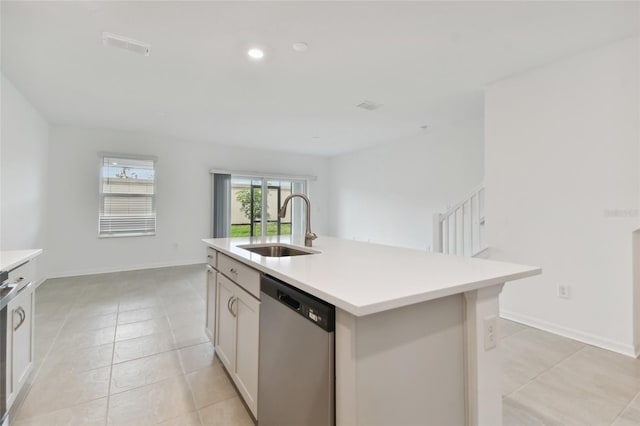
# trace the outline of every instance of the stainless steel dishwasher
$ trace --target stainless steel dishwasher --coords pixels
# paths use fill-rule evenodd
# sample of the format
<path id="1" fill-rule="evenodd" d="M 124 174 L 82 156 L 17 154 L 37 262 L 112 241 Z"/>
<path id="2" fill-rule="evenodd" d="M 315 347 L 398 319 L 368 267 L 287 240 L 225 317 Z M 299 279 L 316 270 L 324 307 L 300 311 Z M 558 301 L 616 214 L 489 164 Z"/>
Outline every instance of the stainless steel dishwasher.
<path id="1" fill-rule="evenodd" d="M 261 280 L 258 405 L 258 426 L 335 426 L 335 383 L 334 360 L 335 307 L 307 293 L 301 291 L 272 277 L 264 275 Z"/>

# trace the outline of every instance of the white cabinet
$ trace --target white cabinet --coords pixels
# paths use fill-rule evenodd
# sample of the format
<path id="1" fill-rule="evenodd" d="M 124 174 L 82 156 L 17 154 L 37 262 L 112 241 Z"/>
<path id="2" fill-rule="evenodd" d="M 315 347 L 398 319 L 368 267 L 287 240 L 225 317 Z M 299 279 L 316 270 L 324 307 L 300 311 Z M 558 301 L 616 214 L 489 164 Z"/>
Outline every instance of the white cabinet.
<path id="1" fill-rule="evenodd" d="M 217 308 L 216 306 L 217 317 L 215 347 L 216 353 L 231 375 L 232 374 L 235 355 L 236 341 L 235 335 L 236 319 L 235 315 L 232 310 L 232 303 L 234 303 L 236 285 L 220 274 L 218 274 L 217 283 Z"/>
<path id="2" fill-rule="evenodd" d="M 207 309 L 206 330 L 214 345 L 216 354 L 229 373 L 243 399 L 255 417 L 257 417 L 258 368 L 260 289 L 260 272 L 226 255 L 208 248 L 207 253 L 208 268 L 207 273 Z"/>
<path id="3" fill-rule="evenodd" d="M 222 273 L 255 297 L 259 299 L 260 295 L 260 272 L 232 258 L 221 253 L 218 253 L 217 258 L 217 269 Z"/>
<path id="4" fill-rule="evenodd" d="M 259 350 L 259 316 L 260 302 L 252 296 L 237 287 L 236 297 L 236 301 L 233 305 L 236 313 L 236 347 L 234 375 L 234 379 L 239 390 L 253 414 L 257 417 L 258 366 L 259 362 L 258 356 Z"/>
<path id="5" fill-rule="evenodd" d="M 206 300 L 206 310 L 205 331 L 212 343 L 214 342 L 215 336 L 215 324 L 216 302 L 216 284 L 217 274 L 215 269 L 211 265 L 207 265 L 207 277 Z"/>
<path id="6" fill-rule="evenodd" d="M 28 378 L 33 366 L 34 350 L 34 309 L 35 295 L 31 265 L 26 264 L 11 272 L 9 276 L 9 284 L 16 284 L 23 287 L 11 302 L 7 306 L 7 346 L 6 383 L 7 407 L 10 407 Z"/>
<path id="7" fill-rule="evenodd" d="M 257 416 L 258 366 L 259 320 L 260 301 L 222 274 L 218 273 L 216 286 L 217 290 L 215 345 L 216 353 L 232 378 L 237 388 L 254 416 Z"/>

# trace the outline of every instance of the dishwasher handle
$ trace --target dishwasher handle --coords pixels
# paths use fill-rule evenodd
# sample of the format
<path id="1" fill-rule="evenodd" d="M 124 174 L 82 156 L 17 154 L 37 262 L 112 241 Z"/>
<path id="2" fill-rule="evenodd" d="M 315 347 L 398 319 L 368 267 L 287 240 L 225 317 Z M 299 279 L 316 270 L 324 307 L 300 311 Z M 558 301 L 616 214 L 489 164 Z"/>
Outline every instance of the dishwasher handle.
<path id="1" fill-rule="evenodd" d="M 278 299 L 282 302 L 286 304 L 295 310 L 298 311 L 300 310 L 300 302 L 295 299 L 289 295 L 281 291 L 278 291 Z"/>

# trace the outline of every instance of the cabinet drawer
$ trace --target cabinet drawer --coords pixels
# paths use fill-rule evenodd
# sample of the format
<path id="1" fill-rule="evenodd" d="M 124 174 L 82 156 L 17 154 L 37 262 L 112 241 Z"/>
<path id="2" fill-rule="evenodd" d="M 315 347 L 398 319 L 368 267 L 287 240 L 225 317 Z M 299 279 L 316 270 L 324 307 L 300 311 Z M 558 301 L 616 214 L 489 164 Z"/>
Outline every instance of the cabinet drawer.
<path id="1" fill-rule="evenodd" d="M 260 273 L 257 271 L 221 253 L 218 253 L 217 258 L 218 270 L 255 297 L 259 299 L 260 297 Z"/>
<path id="2" fill-rule="evenodd" d="M 217 252 L 213 249 L 209 247 L 207 249 L 207 263 L 214 267 L 217 267 Z"/>
<path id="3" fill-rule="evenodd" d="M 8 279 L 10 284 L 15 284 L 20 283 L 21 285 L 25 285 L 35 280 L 34 262 L 31 261 L 13 270 L 9 273 Z"/>

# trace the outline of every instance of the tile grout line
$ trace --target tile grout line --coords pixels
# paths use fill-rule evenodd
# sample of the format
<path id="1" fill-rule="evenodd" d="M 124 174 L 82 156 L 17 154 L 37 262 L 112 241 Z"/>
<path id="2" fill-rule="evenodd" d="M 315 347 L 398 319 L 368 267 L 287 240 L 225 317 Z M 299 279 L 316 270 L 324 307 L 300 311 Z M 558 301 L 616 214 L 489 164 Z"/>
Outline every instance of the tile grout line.
<path id="1" fill-rule="evenodd" d="M 639 391 L 617 414 L 614 418 L 612 424 L 615 423 L 616 420 L 621 417 L 621 416 L 633 403 L 640 395 L 640 391 Z"/>
<path id="2" fill-rule="evenodd" d="M 74 295 L 75 301 L 68 307 L 64 307 L 67 311 L 62 320 L 60 325 L 57 329 L 54 336 L 37 369 L 34 373 L 33 384 L 42 382 L 42 378 L 43 368 L 46 362 L 50 360 L 55 347 L 60 340 L 66 326 L 71 323 L 71 319 L 74 317 L 73 312 L 83 307 L 83 305 L 86 301 L 85 296 L 92 295 L 91 288 L 87 288 L 86 283 L 76 290 L 79 294 Z M 112 350 L 110 364 L 100 367 L 90 368 L 88 371 L 106 367 L 110 368 L 107 386 L 106 401 L 105 425 L 109 424 L 110 397 L 120 392 L 113 393 L 111 389 L 111 383 L 113 379 L 113 367 L 119 363 L 114 364 L 115 358 L 115 349 L 118 327 L 123 324 L 118 324 L 119 320 L 120 314 L 128 311 L 121 311 L 123 299 L 123 295 L 120 288 L 116 288 L 113 295 L 109 294 L 110 297 L 116 296 L 118 299 L 116 304 L 117 306 L 115 313 L 115 325 L 113 335 Z M 173 338 L 173 348 L 153 354 L 124 361 L 122 363 L 174 351 L 178 352 L 178 354 L 181 370 L 176 377 L 182 376 L 186 382 L 186 374 L 183 361 L 179 351 L 184 349 L 210 342 L 209 341 L 203 342 L 198 341 L 186 344 L 182 346 L 178 346 L 177 342 L 176 331 L 171 327 L 172 323 L 166 308 L 170 303 L 165 302 L 164 298 L 160 296 L 157 289 L 154 289 L 155 296 L 159 299 L 160 304 L 158 306 L 163 313 L 169 324 L 168 336 Z M 104 396 L 97 398 L 92 398 L 86 401 L 65 407 L 57 408 L 52 411 L 40 414 L 31 418 L 35 418 L 47 415 L 59 410 L 75 407 L 104 398 Z M 195 398 L 192 387 L 187 383 L 190 387 L 190 391 L 195 411 L 199 410 L 195 406 Z M 199 293 L 193 288 L 193 283 L 188 283 L 194 294 L 199 296 Z M 200 423 L 203 423 L 199 411 L 197 414 Z M 93 345 L 85 348 L 88 349 L 101 345 Z M 199 302 L 206 301 L 200 295 Z M 138 309 L 143 309 L 146 307 L 141 307 Z"/>
<path id="3" fill-rule="evenodd" d="M 588 345 L 584 344 L 584 346 L 570 354 L 561 359 L 549 367 L 537 374 L 533 377 L 529 379 L 523 384 L 511 392 L 506 395 L 502 395 L 509 397 L 515 393 L 521 390 L 526 386 L 535 380 L 543 374 L 550 371 L 561 363 L 571 358 L 587 348 Z"/>
<path id="4" fill-rule="evenodd" d="M 186 371 L 180 350 L 185 348 L 176 348 L 178 355 L 179 362 L 183 373 L 183 377 L 189 389 L 195 411 L 197 415 L 200 426 L 204 425 L 200 411 L 197 406 L 193 389 L 189 380 L 188 380 Z M 171 321 L 163 301 L 163 308 L 170 325 L 170 329 L 174 339 L 177 347 L 177 339 L 175 335 L 175 331 L 171 325 Z M 203 298 L 203 302 L 207 302 Z M 190 346 L 195 346 L 194 344 Z"/>
<path id="5" fill-rule="evenodd" d="M 118 320 L 120 312 L 120 296 L 118 293 L 118 307 L 116 313 L 116 325 L 114 329 L 113 343 L 112 350 L 110 368 L 108 384 L 107 393 L 107 401 L 105 415 L 105 420 L 104 425 L 108 426 L 109 412 L 110 407 L 111 387 L 113 372 L 114 359 L 115 353 L 116 339 L 118 327 Z"/>
<path id="6" fill-rule="evenodd" d="M 505 340 L 510 338 L 513 337 L 513 336 L 523 332 L 524 331 L 525 331 L 529 328 L 523 328 L 523 329 L 516 331 L 515 332 L 501 338 L 500 340 Z M 504 318 L 500 317 L 501 319 L 505 320 Z M 528 327 L 530 326 L 525 326 Z"/>
<path id="7" fill-rule="evenodd" d="M 195 396 L 190 382 L 187 377 L 186 369 L 185 369 L 181 354 L 179 350 L 184 348 L 177 348 L 177 340 L 174 329 L 171 326 L 171 321 L 169 318 L 168 313 L 165 308 L 166 315 L 168 320 L 170 324 L 170 330 L 174 340 L 174 343 L 176 343 L 176 349 L 181 369 L 183 374 L 182 375 L 185 382 L 189 389 L 189 393 L 191 396 L 192 403 L 198 418 L 200 425 L 204 425 L 200 414 L 200 410 L 198 408 L 195 400 Z M 164 309 L 164 302 L 163 307 Z"/>
<path id="8" fill-rule="evenodd" d="M 23 405 L 37 381 L 43 366 L 51 353 L 55 344 L 58 339 L 63 328 L 66 324 L 73 309 L 78 303 L 74 302 L 66 314 L 63 321 L 49 347 L 37 369 L 33 371 L 33 379 L 26 390 L 23 398 L 19 401 L 19 405 L 15 409 L 16 418 L 20 418 L 18 415 Z M 34 290 L 34 308 L 38 296 Z M 33 330 L 34 336 L 35 334 L 35 324 L 34 322 Z M 41 288 L 44 282 L 37 287 Z M 35 346 L 33 350 L 35 358 Z M 82 293 L 83 295 L 85 290 L 84 288 Z M 33 341 L 35 342 L 35 335 Z M 37 415 L 32 418 L 38 417 Z"/>
<path id="9" fill-rule="evenodd" d="M 178 359 L 182 373 L 182 377 L 186 385 L 189 389 L 189 394 L 190 394 L 194 409 L 198 417 L 199 422 L 202 426 L 202 421 L 198 410 L 196 405 L 195 398 L 191 385 L 186 376 L 186 373 L 180 352 L 182 348 L 178 348 L 177 341 L 172 325 L 172 323 L 169 317 L 169 313 L 166 308 L 164 300 L 161 300 L 161 304 L 164 315 L 169 325 L 169 330 L 173 339 L 173 342 L 175 346 L 173 350 L 175 350 L 178 357 Z M 174 417 L 178 418 L 179 416 Z"/>
<path id="10" fill-rule="evenodd" d="M 204 425 L 200 412 L 200 410 L 197 406 L 195 399 L 195 397 L 191 383 L 188 379 L 187 376 L 186 369 L 184 366 L 183 360 L 182 359 L 182 355 L 180 354 L 180 350 L 177 350 L 179 360 L 183 374 L 183 377 L 189 389 L 190 394 L 192 399 L 193 405 L 199 421 L 201 426 Z"/>
<path id="11" fill-rule="evenodd" d="M 241 399 L 243 397 L 242 396 L 236 388 L 236 393 L 232 396 L 227 397 L 212 403 L 204 406 L 200 409 L 198 411 L 217 405 L 235 398 Z M 232 382 L 232 386 L 233 385 L 235 390 L 235 386 Z"/>

